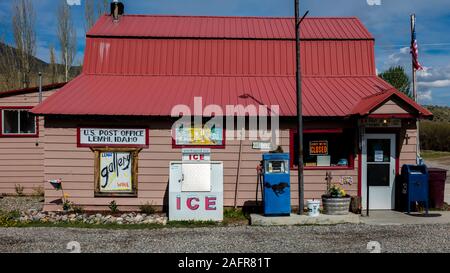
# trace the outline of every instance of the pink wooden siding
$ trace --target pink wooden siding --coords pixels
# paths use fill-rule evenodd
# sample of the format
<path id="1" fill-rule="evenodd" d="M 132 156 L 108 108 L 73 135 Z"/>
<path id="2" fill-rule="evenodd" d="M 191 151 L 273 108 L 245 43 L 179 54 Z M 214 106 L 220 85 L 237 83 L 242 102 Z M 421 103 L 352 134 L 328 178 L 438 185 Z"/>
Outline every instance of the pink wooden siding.
<path id="1" fill-rule="evenodd" d="M 405 164 L 416 164 L 417 138 L 417 131 L 414 127 L 413 129 L 407 129 L 406 132 L 405 137 L 402 144 L 400 156 L 399 160 L 400 170 L 401 172 L 401 166 Z"/>
<path id="2" fill-rule="evenodd" d="M 373 110 L 372 114 L 407 114 L 410 113 L 397 103 L 392 100 L 389 100 L 374 111 Z"/>
<path id="3" fill-rule="evenodd" d="M 155 124 L 150 125 L 150 147 L 141 151 L 139 155 L 139 173 L 138 198 L 94 198 L 94 155 L 89 148 L 76 148 L 76 128 L 60 128 L 55 124 L 51 124 L 50 128 L 46 128 L 45 141 L 45 179 L 62 179 L 65 192 L 69 194 L 69 199 L 76 204 L 81 205 L 86 209 L 107 209 L 106 205 L 114 199 L 122 210 L 134 209 L 141 204 L 148 202 L 158 205 L 163 205 L 166 197 L 169 175 L 169 162 L 181 160 L 181 149 L 172 149 L 170 129 L 152 129 L 157 128 Z M 251 141 L 245 140 L 242 147 L 241 166 L 238 193 L 238 205 L 242 206 L 247 201 L 254 201 L 256 193 L 256 167 L 261 158 L 261 151 L 253 150 Z M 227 141 L 225 149 L 212 149 L 212 160 L 224 161 L 224 206 L 234 206 L 234 194 L 236 185 L 239 147 L 239 140 Z M 325 180 L 325 170 L 307 170 L 305 174 L 305 198 L 319 198 L 324 192 L 326 187 Z M 342 176 L 352 176 L 354 182 L 352 186 L 343 186 L 353 195 L 357 195 L 357 171 L 356 166 L 354 170 L 336 170 L 332 172 L 334 178 L 333 182 L 337 183 Z M 61 192 L 53 190 L 50 185 L 46 182 L 46 210 L 59 210 L 61 206 L 50 203 L 61 197 Z M 292 171 L 292 205 L 297 207 L 297 192 L 296 171 Z M 283 148 L 287 153 L 289 150 L 289 130 L 283 130 L 280 136 Z M 68 127 L 65 123 L 62 127 Z"/>
<path id="4" fill-rule="evenodd" d="M 40 116 L 39 121 L 39 137 L 0 137 L 0 194 L 16 194 L 15 185 L 21 185 L 24 189 L 24 194 L 32 194 L 34 190 L 43 185 L 43 160 L 44 118 Z M 5 97 L 0 98 L 0 109 L 3 107 L 15 107 L 34 106 L 38 104 L 38 93 L 23 94 Z M 43 100 L 55 92 L 55 90 L 43 92 Z"/>

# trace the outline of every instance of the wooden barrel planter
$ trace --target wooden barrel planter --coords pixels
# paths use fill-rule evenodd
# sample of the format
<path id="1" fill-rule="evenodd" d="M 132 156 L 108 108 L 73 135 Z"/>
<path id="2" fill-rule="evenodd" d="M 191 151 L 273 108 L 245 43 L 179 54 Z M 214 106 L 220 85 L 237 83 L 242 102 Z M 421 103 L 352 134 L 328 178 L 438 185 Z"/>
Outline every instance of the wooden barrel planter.
<path id="1" fill-rule="evenodd" d="M 349 213 L 351 198 L 350 196 L 348 197 L 335 198 L 331 197 L 327 197 L 323 196 L 322 199 L 323 209 L 323 213 L 329 215 L 345 215 Z"/>

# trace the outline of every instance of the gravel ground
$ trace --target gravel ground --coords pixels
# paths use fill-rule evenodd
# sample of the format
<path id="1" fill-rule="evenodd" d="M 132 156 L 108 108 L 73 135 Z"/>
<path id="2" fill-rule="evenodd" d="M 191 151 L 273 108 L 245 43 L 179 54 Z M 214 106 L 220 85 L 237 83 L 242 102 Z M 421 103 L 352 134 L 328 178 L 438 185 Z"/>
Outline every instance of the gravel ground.
<path id="1" fill-rule="evenodd" d="M 378 241 L 381 245 L 381 252 L 450 252 L 450 225 L 415 225 L 393 226 L 347 225 L 337 225 L 335 226 L 311 226 L 265 227 L 244 226 L 232 227 L 198 228 L 169 228 L 150 230 L 114 230 L 92 229 L 52 228 L 0 228 L 0 252 L 67 252 L 66 247 L 68 242 L 73 241 L 79 242 L 81 246 L 81 252 L 164 252 L 177 253 L 207 252 L 313 252 L 368 252 L 366 244 L 370 241 Z"/>
<path id="2" fill-rule="evenodd" d="M 27 196 L 25 197 L 6 197 L 0 198 L 0 210 L 5 211 L 19 210 L 20 211 L 27 211 L 30 209 L 34 209 L 40 212 L 43 208 L 44 203 L 43 201 L 44 197 L 33 197 Z"/>

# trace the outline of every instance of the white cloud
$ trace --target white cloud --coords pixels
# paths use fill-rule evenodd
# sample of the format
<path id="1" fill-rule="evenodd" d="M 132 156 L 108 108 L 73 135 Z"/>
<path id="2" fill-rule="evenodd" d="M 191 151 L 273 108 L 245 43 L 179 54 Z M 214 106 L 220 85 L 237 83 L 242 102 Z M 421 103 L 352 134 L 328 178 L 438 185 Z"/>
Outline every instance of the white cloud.
<path id="1" fill-rule="evenodd" d="M 420 71 L 417 73 L 418 79 L 418 85 L 427 88 L 438 88 L 449 87 L 450 85 L 450 64 L 449 66 L 441 67 L 425 67 L 424 70 Z"/>
<path id="2" fill-rule="evenodd" d="M 81 5 L 81 0 L 66 0 L 67 4 L 70 6 L 77 5 L 77 6 Z"/>
<path id="3" fill-rule="evenodd" d="M 396 51 L 396 52 L 389 55 L 388 55 L 387 59 L 384 63 L 383 68 L 387 69 L 393 66 L 402 66 L 406 68 L 408 63 L 410 63 L 410 55 L 409 47 L 403 47 Z"/>
<path id="4" fill-rule="evenodd" d="M 418 85 L 423 87 L 430 88 L 438 88 L 449 87 L 450 85 L 450 79 L 445 79 L 447 80 L 439 80 L 428 82 L 418 82 Z"/>
<path id="5" fill-rule="evenodd" d="M 431 90 L 428 90 L 421 92 L 419 90 L 418 95 L 418 99 L 420 103 L 422 103 L 431 102 L 432 100 L 432 92 Z"/>
<path id="6" fill-rule="evenodd" d="M 409 54 L 410 52 L 410 48 L 408 47 L 401 47 L 403 48 L 399 48 L 401 49 L 399 50 L 401 54 Z"/>

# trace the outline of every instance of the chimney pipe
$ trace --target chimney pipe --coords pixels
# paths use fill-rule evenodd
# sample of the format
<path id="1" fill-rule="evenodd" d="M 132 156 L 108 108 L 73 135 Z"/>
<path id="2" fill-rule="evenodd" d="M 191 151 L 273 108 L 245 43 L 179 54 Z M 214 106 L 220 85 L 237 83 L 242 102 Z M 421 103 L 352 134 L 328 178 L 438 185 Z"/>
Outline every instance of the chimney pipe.
<path id="1" fill-rule="evenodd" d="M 42 103 L 42 73 L 40 72 L 38 73 L 39 79 L 39 103 Z"/>
<path id="2" fill-rule="evenodd" d="M 118 22 L 120 18 L 124 13 L 124 4 L 120 2 L 117 0 L 113 0 L 113 1 L 111 4 L 111 16 L 113 17 L 113 21 L 116 22 Z"/>

